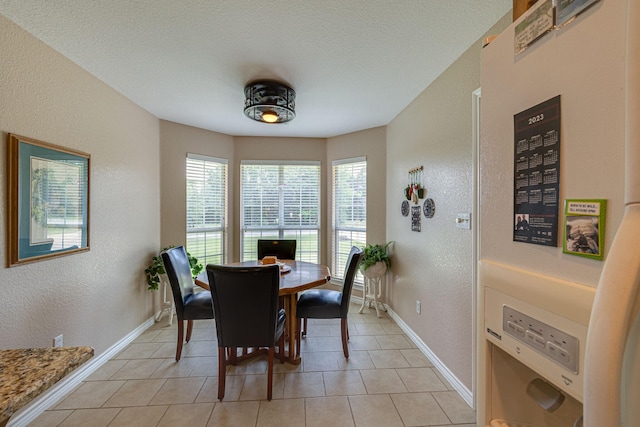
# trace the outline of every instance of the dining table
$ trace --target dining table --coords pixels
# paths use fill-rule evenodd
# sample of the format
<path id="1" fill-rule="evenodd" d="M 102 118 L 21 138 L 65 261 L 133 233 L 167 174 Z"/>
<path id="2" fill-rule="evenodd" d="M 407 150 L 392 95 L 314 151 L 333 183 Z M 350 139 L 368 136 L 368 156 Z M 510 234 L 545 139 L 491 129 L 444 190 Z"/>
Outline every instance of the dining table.
<path id="1" fill-rule="evenodd" d="M 279 294 L 287 316 L 286 326 L 287 354 L 285 354 L 285 361 L 292 364 L 301 364 L 301 356 L 296 351 L 296 329 L 297 325 L 296 316 L 297 294 L 300 292 L 323 285 L 331 279 L 329 267 L 323 265 L 304 261 L 289 260 L 277 259 L 281 269 L 280 280 L 280 287 Z M 205 289 L 209 289 L 208 277 L 205 269 L 205 271 L 196 277 L 195 284 Z M 256 260 L 226 264 L 230 266 L 246 267 L 263 266 L 262 261 Z"/>

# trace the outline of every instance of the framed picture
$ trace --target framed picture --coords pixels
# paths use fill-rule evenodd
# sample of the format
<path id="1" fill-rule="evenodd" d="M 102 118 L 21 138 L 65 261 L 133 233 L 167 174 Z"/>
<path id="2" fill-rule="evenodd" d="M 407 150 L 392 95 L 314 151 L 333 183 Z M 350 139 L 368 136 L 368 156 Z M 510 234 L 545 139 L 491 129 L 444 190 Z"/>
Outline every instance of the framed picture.
<path id="1" fill-rule="evenodd" d="M 556 25 L 560 27 L 568 24 L 578 15 L 600 0 L 557 0 Z"/>
<path id="2" fill-rule="evenodd" d="M 602 199 L 567 199 L 565 202 L 565 230 L 563 248 L 564 253 L 581 256 L 594 259 L 602 260 L 604 256 L 604 243 L 606 212 L 606 200 Z"/>
<path id="3" fill-rule="evenodd" d="M 553 29 L 554 24 L 553 7 L 552 0 L 539 0 L 530 8 L 526 11 L 525 15 L 520 22 L 516 25 L 514 38 L 515 54 L 517 55 L 525 51 L 528 46 L 540 38 L 545 34 Z"/>
<path id="4" fill-rule="evenodd" d="M 11 266 L 89 250 L 89 189 L 90 155 L 84 153 L 14 134 L 8 134 L 8 209 L 9 226 L 8 239 L 8 265 Z"/>

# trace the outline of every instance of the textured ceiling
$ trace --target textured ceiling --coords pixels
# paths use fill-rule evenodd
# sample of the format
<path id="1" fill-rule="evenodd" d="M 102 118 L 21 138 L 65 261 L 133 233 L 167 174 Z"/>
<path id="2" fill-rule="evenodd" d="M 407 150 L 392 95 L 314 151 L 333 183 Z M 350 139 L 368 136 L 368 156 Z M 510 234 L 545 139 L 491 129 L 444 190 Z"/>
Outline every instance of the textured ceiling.
<path id="1" fill-rule="evenodd" d="M 0 0 L 1 13 L 157 117 L 231 135 L 317 137 L 329 137 L 387 124 L 473 43 L 511 8 L 512 0 L 273 0 L 266 2 L 243 0 Z M 243 115 L 244 85 L 250 81 L 264 78 L 275 79 L 290 84 L 296 90 L 296 118 L 289 124 L 268 125 L 251 121 Z"/>

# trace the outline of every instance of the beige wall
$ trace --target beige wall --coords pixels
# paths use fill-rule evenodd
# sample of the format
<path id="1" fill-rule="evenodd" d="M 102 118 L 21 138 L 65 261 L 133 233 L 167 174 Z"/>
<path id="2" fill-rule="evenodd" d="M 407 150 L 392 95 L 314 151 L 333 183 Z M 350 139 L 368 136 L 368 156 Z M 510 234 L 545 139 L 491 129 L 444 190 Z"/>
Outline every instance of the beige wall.
<path id="1" fill-rule="evenodd" d="M 186 157 L 188 153 L 225 159 L 229 160 L 228 169 L 229 177 L 235 174 L 233 137 L 172 122 L 161 120 L 160 125 L 160 152 L 161 232 L 161 247 L 172 245 L 186 245 L 186 177 L 185 173 L 186 163 Z M 227 237 L 227 246 L 232 247 L 229 243 L 233 241 L 235 220 L 235 216 L 230 213 L 228 220 L 229 233 Z M 228 186 L 229 194 L 234 194 L 234 181 L 229 179 Z"/>
<path id="2" fill-rule="evenodd" d="M 0 62 L 0 129 L 2 141 L 1 164 L 6 167 L 6 141 L 8 132 L 14 133 L 89 153 L 91 157 L 90 251 L 0 270 L 0 325 L 0 348 L 39 347 L 51 346 L 53 337 L 64 333 L 64 345 L 86 345 L 94 347 L 98 355 L 150 318 L 154 309 L 144 282 L 143 270 L 150 254 L 158 248 L 160 240 L 158 120 L 0 15 L 0 49 L 3 58 Z M 0 255 L 6 260 L 6 226 L 0 227 Z M 0 198 L 6 201 L 6 172 L 0 173 Z M 6 208 L 0 214 L 5 225 Z"/>
<path id="3" fill-rule="evenodd" d="M 427 346 L 468 389 L 472 390 L 473 311 L 472 252 L 472 231 L 455 228 L 456 213 L 471 212 L 473 207 L 472 115 L 472 92 L 480 86 L 480 62 L 481 42 L 479 41 L 468 50 L 387 126 L 387 224 L 386 228 L 387 240 L 394 240 L 393 281 L 387 292 L 387 300 L 391 307 Z M 411 232 L 410 217 L 401 217 L 400 206 L 404 198 L 403 191 L 408 182 L 408 170 L 424 165 L 423 184 L 427 190 L 427 196 L 435 201 L 435 216 L 430 220 L 421 215 L 421 232 Z M 498 33 L 511 22 L 510 12 L 488 34 Z M 416 299 L 422 302 L 421 314 L 416 314 Z"/>
<path id="4" fill-rule="evenodd" d="M 326 167 L 327 209 L 327 218 L 329 222 L 325 230 L 324 238 L 329 246 L 332 241 L 332 232 L 331 201 L 333 196 L 332 189 L 332 161 L 357 157 L 366 157 L 367 164 L 367 243 L 377 243 L 382 244 L 386 243 L 386 210 L 383 208 L 386 204 L 386 127 L 378 127 L 331 138 L 327 140 Z M 327 262 L 330 262 L 330 247 L 327 251 Z M 358 286 L 355 294 L 360 295 Z"/>

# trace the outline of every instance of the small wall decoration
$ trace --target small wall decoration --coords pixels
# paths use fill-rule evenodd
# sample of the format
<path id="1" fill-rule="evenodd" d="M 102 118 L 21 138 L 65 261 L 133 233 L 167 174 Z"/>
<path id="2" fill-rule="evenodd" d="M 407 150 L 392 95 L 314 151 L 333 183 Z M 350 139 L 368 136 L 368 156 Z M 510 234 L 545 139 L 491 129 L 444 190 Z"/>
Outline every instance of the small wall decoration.
<path id="1" fill-rule="evenodd" d="M 435 203 L 433 199 L 429 198 L 427 198 L 424 203 L 423 206 L 423 212 L 425 217 L 428 218 L 433 218 L 433 217 L 435 213 Z"/>
<path id="2" fill-rule="evenodd" d="M 401 209 L 402 216 L 408 216 L 409 212 L 409 203 L 407 200 L 403 200 L 402 202 Z"/>
<path id="3" fill-rule="evenodd" d="M 563 249 L 564 253 L 600 260 L 604 258 L 604 244 L 606 209 L 606 200 L 602 199 L 567 199 L 565 202 L 565 229 Z"/>
<path id="4" fill-rule="evenodd" d="M 11 266 L 89 250 L 89 178 L 90 156 L 91 155 L 22 136 L 8 134 L 8 199 L 9 203 L 8 264 Z"/>
<path id="5" fill-rule="evenodd" d="M 414 231 L 420 232 L 421 230 L 421 210 L 420 206 L 412 206 L 411 209 L 411 230 Z"/>

